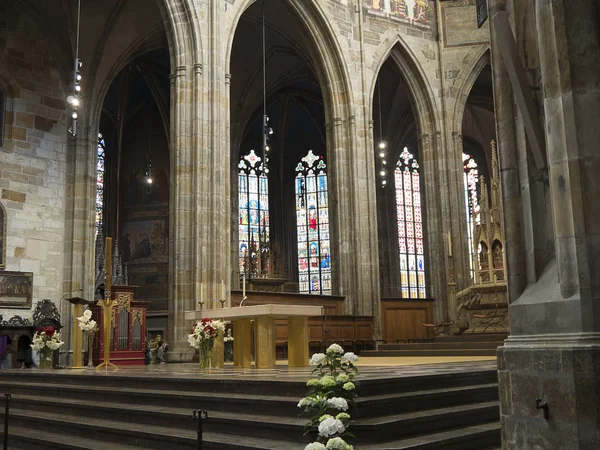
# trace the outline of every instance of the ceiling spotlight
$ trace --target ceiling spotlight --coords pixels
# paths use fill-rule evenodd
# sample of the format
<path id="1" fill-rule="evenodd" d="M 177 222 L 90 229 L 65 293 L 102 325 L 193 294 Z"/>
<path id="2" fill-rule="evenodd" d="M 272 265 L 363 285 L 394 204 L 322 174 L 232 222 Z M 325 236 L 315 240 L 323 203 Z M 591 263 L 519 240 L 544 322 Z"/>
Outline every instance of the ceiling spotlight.
<path id="1" fill-rule="evenodd" d="M 81 81 L 82 77 L 80 74 L 77 74 L 76 77 L 76 81 Z"/>
<path id="2" fill-rule="evenodd" d="M 387 183 L 387 181 L 385 180 L 382 181 L 382 186 L 385 186 Z"/>
<path id="3" fill-rule="evenodd" d="M 153 179 L 150 177 L 147 178 L 147 183 L 150 184 L 154 183 L 153 182 Z"/>
<path id="4" fill-rule="evenodd" d="M 81 91 L 81 86 L 79 85 L 75 85 L 75 89 L 77 92 Z"/>
<path id="5" fill-rule="evenodd" d="M 267 144 L 267 146 L 265 146 L 265 150 L 268 151 L 270 150 L 270 148 Z"/>
<path id="6" fill-rule="evenodd" d="M 387 164 L 386 160 L 382 160 L 382 164 L 385 165 Z"/>
<path id="7" fill-rule="evenodd" d="M 72 118 L 75 119 L 79 118 L 78 117 L 78 115 L 76 111 L 75 110 L 72 114 Z"/>
<path id="8" fill-rule="evenodd" d="M 268 132 L 269 135 L 272 135 L 273 133 L 273 129 L 269 127 Z"/>
<path id="9" fill-rule="evenodd" d="M 385 170 L 381 170 L 380 173 L 380 174 L 382 177 L 385 176 Z"/>
<path id="10" fill-rule="evenodd" d="M 379 155 L 382 159 L 383 158 L 385 157 L 385 152 L 380 152 Z"/>
<path id="11" fill-rule="evenodd" d="M 379 143 L 379 148 L 381 149 L 385 149 L 386 147 L 386 143 L 383 141 Z"/>

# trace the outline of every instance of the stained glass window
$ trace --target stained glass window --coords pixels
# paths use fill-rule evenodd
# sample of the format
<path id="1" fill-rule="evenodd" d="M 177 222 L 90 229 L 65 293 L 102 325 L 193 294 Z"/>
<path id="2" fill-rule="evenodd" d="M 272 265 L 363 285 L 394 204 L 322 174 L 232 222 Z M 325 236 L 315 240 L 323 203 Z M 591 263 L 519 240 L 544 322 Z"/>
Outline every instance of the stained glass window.
<path id="1" fill-rule="evenodd" d="M 104 189 L 105 165 L 105 142 L 102 134 L 98 134 L 97 155 L 97 178 L 96 201 L 96 236 L 101 231 L 103 224 Z"/>
<path id="2" fill-rule="evenodd" d="M 269 211 L 268 182 L 267 175 L 262 172 L 262 165 L 261 158 L 252 150 L 241 158 L 238 166 L 239 171 L 239 258 L 240 272 L 245 273 L 252 277 L 268 273 L 270 269 L 268 256 L 269 246 Z"/>
<path id="3" fill-rule="evenodd" d="M 311 150 L 301 160 L 296 167 L 296 206 L 298 249 L 299 293 L 322 294 L 331 295 L 331 264 L 327 182 L 326 165 L 322 157 L 315 155 Z"/>
<path id="4" fill-rule="evenodd" d="M 478 200 L 478 191 L 479 173 L 477 164 L 470 155 L 463 153 L 464 183 L 464 190 L 466 210 L 467 232 L 469 253 L 470 269 L 470 273 L 472 280 L 474 277 L 473 259 L 474 251 L 473 237 L 475 225 L 480 223 L 480 215 L 479 217 L 480 206 Z"/>
<path id="5" fill-rule="evenodd" d="M 402 298 L 426 298 L 424 247 L 424 238 L 422 218 L 419 165 L 417 161 L 405 147 L 396 165 L 395 174 L 395 183 L 397 214 L 400 264 L 401 290 Z"/>

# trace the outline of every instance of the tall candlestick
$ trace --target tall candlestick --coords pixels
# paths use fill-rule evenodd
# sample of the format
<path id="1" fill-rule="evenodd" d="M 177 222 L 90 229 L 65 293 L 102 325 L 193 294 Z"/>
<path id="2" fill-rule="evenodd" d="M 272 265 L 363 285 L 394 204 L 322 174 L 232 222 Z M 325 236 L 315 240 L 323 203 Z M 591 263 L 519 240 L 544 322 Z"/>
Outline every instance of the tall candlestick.
<path id="1" fill-rule="evenodd" d="M 221 280 L 221 294 L 222 292 L 221 298 L 224 299 L 226 298 L 226 292 L 225 285 L 223 280 Z"/>
<path id="2" fill-rule="evenodd" d="M 106 237 L 105 242 L 105 299 L 108 301 L 112 300 L 111 296 L 112 272 L 112 237 Z"/>
<path id="3" fill-rule="evenodd" d="M 200 286 L 200 302 L 202 305 L 203 301 L 203 283 L 201 283 Z"/>
<path id="4" fill-rule="evenodd" d="M 244 272 L 243 277 L 243 297 L 247 296 L 246 295 L 246 276 Z"/>

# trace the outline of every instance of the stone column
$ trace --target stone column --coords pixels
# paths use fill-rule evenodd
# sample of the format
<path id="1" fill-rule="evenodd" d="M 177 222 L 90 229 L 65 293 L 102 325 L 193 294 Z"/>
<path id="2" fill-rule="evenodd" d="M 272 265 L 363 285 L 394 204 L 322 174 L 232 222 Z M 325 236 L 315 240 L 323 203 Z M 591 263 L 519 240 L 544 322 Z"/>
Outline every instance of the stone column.
<path id="1" fill-rule="evenodd" d="M 334 286 L 338 287 L 338 293 L 345 296 L 344 310 L 345 314 L 374 316 L 374 337 L 379 340 L 381 333 L 378 251 L 377 244 L 377 219 L 375 191 L 377 187 L 375 176 L 373 143 L 372 134 L 368 133 L 368 123 L 351 115 L 346 121 L 336 117 L 327 127 L 328 155 L 329 159 L 331 196 L 330 213 L 334 251 L 332 255 L 335 265 L 331 267 L 336 277 Z"/>
<path id="2" fill-rule="evenodd" d="M 543 93 L 543 113 L 549 175 L 547 194 L 533 188 L 529 193 L 531 200 L 552 211 L 553 223 L 552 238 L 555 244 L 555 258 L 545 265 L 539 277 L 531 265 L 539 262 L 534 257 L 515 261 L 515 247 L 507 255 L 509 281 L 511 335 L 500 350 L 498 359 L 503 443 L 505 449 L 600 449 L 600 210 L 598 176 L 600 172 L 600 128 L 597 123 L 600 112 L 600 6 L 597 0 L 580 0 L 575 8 L 571 0 L 540 0 L 519 11 L 509 9 L 536 37 Z M 527 201 L 519 199 L 513 176 L 505 170 L 502 177 L 504 193 L 505 221 L 515 223 L 515 212 L 521 207 L 527 212 Z M 531 246 L 531 239 L 543 239 L 549 230 L 532 226 L 535 219 L 526 213 L 519 221 L 525 226 L 506 227 L 507 244 L 518 242 L 517 230 Z M 498 137 L 511 140 L 512 129 L 518 116 L 514 111 L 499 118 Z M 495 89 L 496 105 L 513 105 L 510 89 Z M 548 419 L 535 407 L 538 397 L 548 404 Z M 496 57 L 494 74 L 496 87 L 505 79 L 498 67 L 500 63 Z M 536 46 L 523 46 L 523 34 L 519 34 L 517 44 L 527 52 L 536 52 Z M 503 1 L 490 2 L 490 17 L 504 5 Z M 524 265 L 530 282 L 523 290 Z M 522 19 L 535 16 L 535 21 Z M 520 167 L 526 158 L 519 158 Z M 532 233 L 522 233 L 529 227 Z"/>
<path id="3" fill-rule="evenodd" d="M 185 361 L 191 359 L 193 352 L 187 341 L 187 335 L 191 326 L 191 321 L 185 321 L 184 312 L 195 308 L 195 303 L 193 286 L 194 274 L 194 231 L 196 227 L 193 218 L 194 205 L 192 192 L 193 180 L 192 112 L 194 77 L 192 67 L 180 66 L 174 68 L 171 78 L 171 145 L 170 160 L 172 187 L 170 191 L 169 234 L 169 284 L 170 288 L 169 303 L 169 323 L 170 361 Z"/>
<path id="4" fill-rule="evenodd" d="M 94 222 L 89 219 L 95 216 L 95 183 L 89 183 L 96 178 L 96 160 L 97 132 L 95 127 L 81 126 L 77 138 L 69 138 L 67 145 L 66 179 L 65 260 L 63 292 L 81 296 L 90 299 L 94 298 L 94 282 L 95 252 L 88 249 L 94 249 L 95 233 Z M 63 300 L 56 305 L 61 313 L 61 323 L 63 327 L 60 338 L 70 346 L 61 351 L 61 364 L 71 363 L 63 357 L 63 352 L 74 350 L 72 336 L 74 307 Z"/>

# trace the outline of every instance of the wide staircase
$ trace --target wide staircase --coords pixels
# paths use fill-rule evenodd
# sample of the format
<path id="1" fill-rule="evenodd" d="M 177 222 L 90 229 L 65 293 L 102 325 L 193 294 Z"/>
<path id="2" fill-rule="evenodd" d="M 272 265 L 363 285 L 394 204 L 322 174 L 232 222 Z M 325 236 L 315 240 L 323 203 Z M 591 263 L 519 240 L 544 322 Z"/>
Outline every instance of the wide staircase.
<path id="1" fill-rule="evenodd" d="M 297 404 L 306 392 L 305 381 L 281 381 L 267 377 L 247 380 L 232 376 L 226 379 L 180 378 L 166 374 L 136 377 L 119 374 L 106 376 L 78 375 L 63 371 L 44 372 L 33 370 L 0 371 L 0 393 L 10 393 L 12 398 L 9 416 L 9 449 L 74 449 L 197 449 L 196 423 L 192 417 L 192 409 L 208 410 L 208 419 L 204 424 L 203 449 L 303 449 L 308 441 L 303 435 L 304 418 L 299 418 Z M 399 449 L 423 450 L 428 449 L 492 449 L 500 447 L 500 438 L 497 375 L 495 370 L 474 370 L 469 373 L 453 373 L 399 377 L 387 377 L 365 370 L 359 382 L 356 409 L 353 413 L 356 420 L 351 429 L 356 436 L 355 448 L 368 450 Z"/>
<path id="2" fill-rule="evenodd" d="M 367 350 L 360 352 L 360 357 L 373 356 L 387 357 L 402 356 L 496 356 L 497 347 L 502 346 L 507 334 L 503 333 L 483 333 L 481 334 L 468 334 L 457 336 L 438 336 L 433 340 L 425 342 L 407 343 L 393 343 L 379 344 L 377 350 Z"/>

